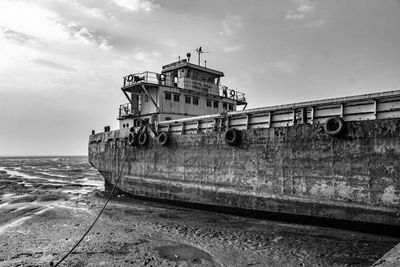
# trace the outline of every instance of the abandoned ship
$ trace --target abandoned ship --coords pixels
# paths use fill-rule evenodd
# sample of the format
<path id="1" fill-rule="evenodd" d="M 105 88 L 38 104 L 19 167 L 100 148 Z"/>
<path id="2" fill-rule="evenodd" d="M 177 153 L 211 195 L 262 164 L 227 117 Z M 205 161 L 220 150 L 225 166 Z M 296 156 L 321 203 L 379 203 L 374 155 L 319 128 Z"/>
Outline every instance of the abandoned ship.
<path id="1" fill-rule="evenodd" d="M 122 91 L 128 100 L 127 104 L 120 105 L 118 113 L 119 129 L 111 131 L 108 125 L 102 133 L 92 133 L 89 138 L 89 161 L 104 177 L 107 184 L 114 185 L 122 172 L 117 188 L 134 196 L 227 208 L 237 208 L 249 211 L 278 213 L 400 226 L 399 212 L 400 190 L 400 91 L 389 91 L 379 93 L 305 102 L 244 110 L 247 104 L 245 95 L 220 84 L 223 72 L 191 63 L 189 53 L 186 58 L 162 67 L 161 73 L 146 72 L 130 74 L 123 77 Z"/>

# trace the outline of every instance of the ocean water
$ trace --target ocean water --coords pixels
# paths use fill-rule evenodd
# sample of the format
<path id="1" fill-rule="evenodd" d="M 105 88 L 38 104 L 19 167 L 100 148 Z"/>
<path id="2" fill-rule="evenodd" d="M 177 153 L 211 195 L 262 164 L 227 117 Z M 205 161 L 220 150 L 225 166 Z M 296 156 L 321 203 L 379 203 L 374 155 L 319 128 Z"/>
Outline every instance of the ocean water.
<path id="1" fill-rule="evenodd" d="M 99 173 L 89 165 L 87 157 L 14 157 L 4 158 L 0 158 L 0 233 L 21 224 L 26 220 L 62 205 L 67 206 L 66 202 L 85 194 L 97 190 L 104 190 L 104 182 Z M 10 208 L 14 214 L 9 214 Z"/>
<path id="2" fill-rule="evenodd" d="M 111 201 L 103 216 L 102 227 L 111 232 L 104 242 L 89 240 L 87 244 L 103 245 L 108 249 L 95 248 L 97 252 L 85 256 L 85 260 L 74 266 L 97 266 L 95 254 L 108 255 L 102 262 L 117 266 L 124 266 L 127 257 L 138 260 L 139 255 L 147 255 L 146 262 L 160 258 L 153 266 L 175 266 L 168 263 L 181 260 L 188 261 L 199 266 L 210 266 L 201 264 L 213 260 L 213 266 L 265 266 L 266 262 L 274 266 L 369 266 L 400 241 L 396 238 L 315 226 L 268 221 L 173 206 L 131 199 L 126 196 L 118 195 Z M 52 236 L 64 236 L 70 233 L 69 226 L 75 231 L 82 233 L 93 219 L 109 192 L 105 191 L 103 178 L 88 162 L 87 157 L 2 157 L 0 161 L 0 266 L 32 266 L 32 258 L 36 257 L 33 266 L 41 266 L 54 257 L 59 258 L 65 248 L 59 237 L 52 240 Z M 121 247 L 122 245 L 135 247 L 136 254 L 127 251 L 125 255 L 110 252 L 110 247 Z M 51 241 L 61 246 L 59 251 L 54 251 Z M 70 241 L 72 237 L 65 238 L 65 247 L 71 246 Z M 37 225 L 46 222 L 45 232 Z M 85 223 L 81 222 L 86 214 L 90 214 Z M 101 228 L 95 233 L 101 235 Z M 65 232 L 59 231 L 64 228 Z"/>

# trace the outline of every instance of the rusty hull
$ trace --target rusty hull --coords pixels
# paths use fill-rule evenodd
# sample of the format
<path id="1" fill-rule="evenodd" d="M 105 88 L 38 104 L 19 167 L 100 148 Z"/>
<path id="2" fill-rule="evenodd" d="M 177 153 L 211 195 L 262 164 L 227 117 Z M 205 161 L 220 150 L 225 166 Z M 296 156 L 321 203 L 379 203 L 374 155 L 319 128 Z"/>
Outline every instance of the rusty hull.
<path id="1" fill-rule="evenodd" d="M 89 161 L 103 175 L 107 182 L 114 184 L 121 168 L 123 173 L 118 188 L 133 195 L 178 201 L 252 210 L 321 217 L 361 222 L 378 223 L 399 226 L 400 176 L 400 119 L 345 122 L 345 131 L 340 137 L 331 137 L 325 133 L 322 125 L 301 124 L 290 127 L 251 129 L 241 131 L 241 144 L 236 147 L 226 144 L 223 131 L 217 129 L 208 133 L 172 135 L 170 144 L 165 147 L 158 144 L 154 135 L 145 147 L 129 146 L 127 141 L 128 131 L 120 130 L 92 135 L 89 140 Z"/>

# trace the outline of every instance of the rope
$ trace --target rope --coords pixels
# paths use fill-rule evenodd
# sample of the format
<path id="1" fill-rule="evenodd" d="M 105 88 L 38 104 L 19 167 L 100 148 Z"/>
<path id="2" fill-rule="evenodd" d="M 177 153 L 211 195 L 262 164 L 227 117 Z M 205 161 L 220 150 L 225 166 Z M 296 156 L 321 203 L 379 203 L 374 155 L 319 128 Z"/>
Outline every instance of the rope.
<path id="1" fill-rule="evenodd" d="M 93 227 L 105 209 L 113 194 L 119 181 L 121 176 L 122 176 L 123 168 L 126 162 L 126 158 L 127 158 L 126 156 L 122 165 L 116 182 L 113 187 L 111 192 L 108 197 L 104 205 L 100 211 L 98 215 L 91 225 L 84 234 L 81 238 L 67 254 L 60 260 L 54 265 L 53 262 L 50 262 L 50 266 L 54 266 L 56 267 L 66 259 L 83 240 Z"/>

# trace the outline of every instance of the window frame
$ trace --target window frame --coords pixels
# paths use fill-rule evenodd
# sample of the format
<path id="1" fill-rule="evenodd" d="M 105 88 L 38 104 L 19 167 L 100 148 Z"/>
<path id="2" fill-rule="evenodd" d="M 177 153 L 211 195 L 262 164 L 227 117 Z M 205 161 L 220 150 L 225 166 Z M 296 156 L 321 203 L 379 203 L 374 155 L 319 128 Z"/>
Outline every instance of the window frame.
<path id="1" fill-rule="evenodd" d="M 180 95 L 178 94 L 173 94 L 173 102 L 180 102 Z"/>
<path id="2" fill-rule="evenodd" d="M 213 108 L 219 108 L 219 101 L 215 101 L 214 99 L 213 104 Z"/>

